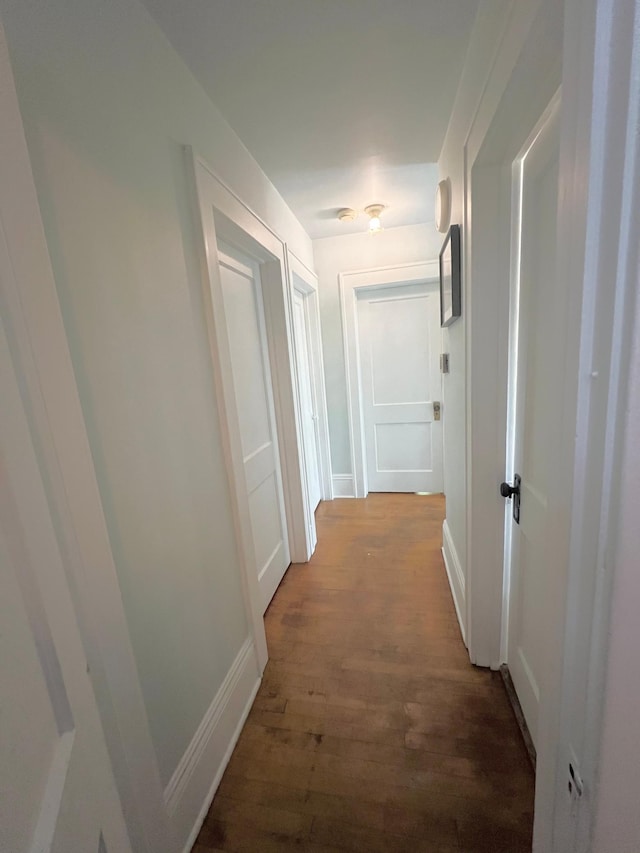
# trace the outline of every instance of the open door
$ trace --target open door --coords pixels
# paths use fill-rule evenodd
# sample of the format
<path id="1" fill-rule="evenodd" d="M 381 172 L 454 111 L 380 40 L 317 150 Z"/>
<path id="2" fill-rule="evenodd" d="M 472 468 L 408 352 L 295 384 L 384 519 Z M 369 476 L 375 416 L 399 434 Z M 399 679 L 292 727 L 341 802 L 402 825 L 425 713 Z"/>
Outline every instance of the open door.
<path id="1" fill-rule="evenodd" d="M 294 287 L 293 294 L 293 320 L 298 389 L 306 478 L 306 494 L 309 516 L 310 540 L 314 548 L 317 542 L 314 514 L 322 497 L 322 492 L 318 428 L 318 407 L 313 385 L 313 367 L 311 359 L 311 346 L 307 310 L 307 295 Z"/>
<path id="2" fill-rule="evenodd" d="M 264 611 L 269 604 L 290 563 L 282 478 L 266 328 L 260 267 L 255 260 L 223 244 L 219 244 L 220 281 L 230 350 L 230 358 L 242 451 L 242 460 L 253 540 L 255 564 Z"/>
<path id="3" fill-rule="evenodd" d="M 501 487 L 502 495 L 509 499 L 509 516 L 506 524 L 508 572 L 510 579 L 507 664 L 535 746 L 537 742 L 539 704 L 546 672 L 546 641 L 551 629 L 547 597 L 550 586 L 546 559 L 548 495 L 553 483 L 549 450 L 554 440 L 554 403 L 559 372 L 554 369 L 552 348 L 554 291 L 558 284 L 556 273 L 556 237 L 559 147 L 559 97 L 544 115 L 514 166 L 514 178 L 519 195 L 518 224 L 514 231 L 514 280 L 512 284 L 513 306 L 511 324 L 510 394 L 511 476 Z"/>

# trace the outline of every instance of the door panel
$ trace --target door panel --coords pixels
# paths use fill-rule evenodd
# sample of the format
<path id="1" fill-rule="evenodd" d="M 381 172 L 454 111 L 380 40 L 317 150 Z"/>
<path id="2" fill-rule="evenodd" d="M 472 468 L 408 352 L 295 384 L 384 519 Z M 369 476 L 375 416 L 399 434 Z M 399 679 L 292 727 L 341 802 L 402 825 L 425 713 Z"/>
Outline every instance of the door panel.
<path id="1" fill-rule="evenodd" d="M 119 802 L 64 569 L 24 409 L 3 328 L 0 323 L 0 478 L 0 740 L 0 850 L 15 853 L 97 851 L 101 842 L 104 849 L 131 851 Z"/>
<path id="2" fill-rule="evenodd" d="M 312 366 L 309 354 L 310 350 L 308 324 L 306 314 L 305 296 L 294 289 L 293 304 L 294 330 L 298 386 L 301 408 L 305 463 L 307 478 L 308 498 L 310 513 L 314 513 L 321 499 L 317 422 L 316 404 L 312 381 Z"/>
<path id="3" fill-rule="evenodd" d="M 508 650 L 508 665 L 535 745 L 537 741 L 538 709 L 545 676 L 545 639 L 548 633 L 546 598 L 549 585 L 545 556 L 548 497 L 552 473 L 549 466 L 549 448 L 553 440 L 554 418 L 552 405 L 555 374 L 549 343 L 552 332 L 550 306 L 554 304 L 556 241 L 556 221 L 558 182 L 559 124 L 556 110 L 542 128 L 525 156 L 522 166 L 518 331 L 517 364 L 511 366 L 517 371 L 514 470 L 522 476 L 521 491 L 520 524 L 511 521 L 511 587 Z"/>
<path id="4" fill-rule="evenodd" d="M 406 423 L 407 415 L 403 415 L 403 422 L 397 423 L 376 424 L 375 430 L 376 465 L 379 471 L 387 472 L 396 469 L 410 470 L 412 467 L 425 470 L 430 469 L 432 464 L 431 424 L 425 423 Z"/>
<path id="5" fill-rule="evenodd" d="M 439 369 L 440 338 L 439 319 L 439 297 L 435 286 L 423 284 L 361 290 L 358 300 L 358 332 L 361 374 L 363 417 L 367 462 L 368 485 L 370 491 L 441 492 L 443 488 L 442 449 L 442 422 L 434 419 L 434 401 L 439 401 L 441 384 Z"/>
<path id="6" fill-rule="evenodd" d="M 259 268 L 251 259 L 239 255 L 235 250 L 227 249 L 219 251 L 220 273 L 231 355 L 234 389 L 239 419 L 245 478 L 247 488 L 256 566 L 264 609 L 266 609 L 290 562 L 280 463 L 277 440 L 270 369 Z"/>

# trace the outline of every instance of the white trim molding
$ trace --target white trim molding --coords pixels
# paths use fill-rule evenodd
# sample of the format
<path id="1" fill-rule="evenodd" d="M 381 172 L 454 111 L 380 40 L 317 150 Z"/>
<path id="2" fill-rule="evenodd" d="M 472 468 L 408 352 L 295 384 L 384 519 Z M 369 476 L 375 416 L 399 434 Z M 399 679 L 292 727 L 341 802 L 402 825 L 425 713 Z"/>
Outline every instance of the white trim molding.
<path id="1" fill-rule="evenodd" d="M 356 498 L 353 474 L 334 474 L 332 477 L 332 490 L 334 498 Z"/>
<path id="2" fill-rule="evenodd" d="M 178 838 L 187 838 L 184 848 L 185 853 L 191 850 L 217 789 L 243 727 L 260 684 L 258 663 L 252 638 L 248 637 L 243 644 L 164 791 L 164 798 L 168 813 L 175 825 Z M 203 802 L 203 791 L 207 792 Z"/>
<path id="3" fill-rule="evenodd" d="M 330 445 L 322 346 L 317 276 L 302 263 L 291 251 L 287 249 L 288 264 L 291 290 L 296 289 L 305 294 L 311 347 L 310 355 L 313 373 L 313 389 L 317 418 L 317 434 L 322 492 L 323 500 L 333 499 L 331 468 Z"/>
<path id="4" fill-rule="evenodd" d="M 446 519 L 443 524 L 443 540 L 442 553 L 457 616 L 463 641 L 467 646 L 465 621 L 466 611 L 466 600 L 465 579 L 460 560 Z"/>
<path id="5" fill-rule="evenodd" d="M 340 273 L 338 277 L 339 285 L 344 344 L 346 382 L 348 401 L 348 416 L 350 448 L 354 485 L 354 496 L 360 498 L 368 494 L 367 472 L 360 387 L 360 373 L 357 320 L 357 302 L 358 292 L 368 289 L 432 282 L 439 279 L 439 263 L 437 259 Z"/>

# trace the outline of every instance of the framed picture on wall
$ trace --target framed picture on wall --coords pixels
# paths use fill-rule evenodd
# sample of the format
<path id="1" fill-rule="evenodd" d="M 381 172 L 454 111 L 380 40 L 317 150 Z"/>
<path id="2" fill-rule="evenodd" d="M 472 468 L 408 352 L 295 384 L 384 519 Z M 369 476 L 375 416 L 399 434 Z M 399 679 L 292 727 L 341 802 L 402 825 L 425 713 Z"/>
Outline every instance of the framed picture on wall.
<path id="1" fill-rule="evenodd" d="M 460 225 L 451 225 L 444 242 L 439 257 L 440 279 L 440 303 L 441 323 L 442 327 L 448 326 L 461 316 L 461 270 Z"/>

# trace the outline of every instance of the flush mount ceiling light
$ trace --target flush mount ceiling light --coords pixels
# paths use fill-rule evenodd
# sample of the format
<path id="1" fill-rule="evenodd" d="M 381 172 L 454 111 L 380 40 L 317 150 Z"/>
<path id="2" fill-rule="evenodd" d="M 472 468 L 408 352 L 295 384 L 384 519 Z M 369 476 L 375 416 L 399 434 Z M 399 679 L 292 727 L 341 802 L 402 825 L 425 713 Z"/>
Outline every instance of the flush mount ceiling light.
<path id="1" fill-rule="evenodd" d="M 338 211 L 337 216 L 338 220 L 342 222 L 349 222 L 354 221 L 358 214 L 356 210 L 349 208 L 344 208 Z"/>
<path id="2" fill-rule="evenodd" d="M 379 204 L 373 204 L 365 207 L 364 212 L 370 217 L 369 224 L 369 233 L 376 233 L 382 230 L 381 215 L 385 209 L 385 205 Z"/>

